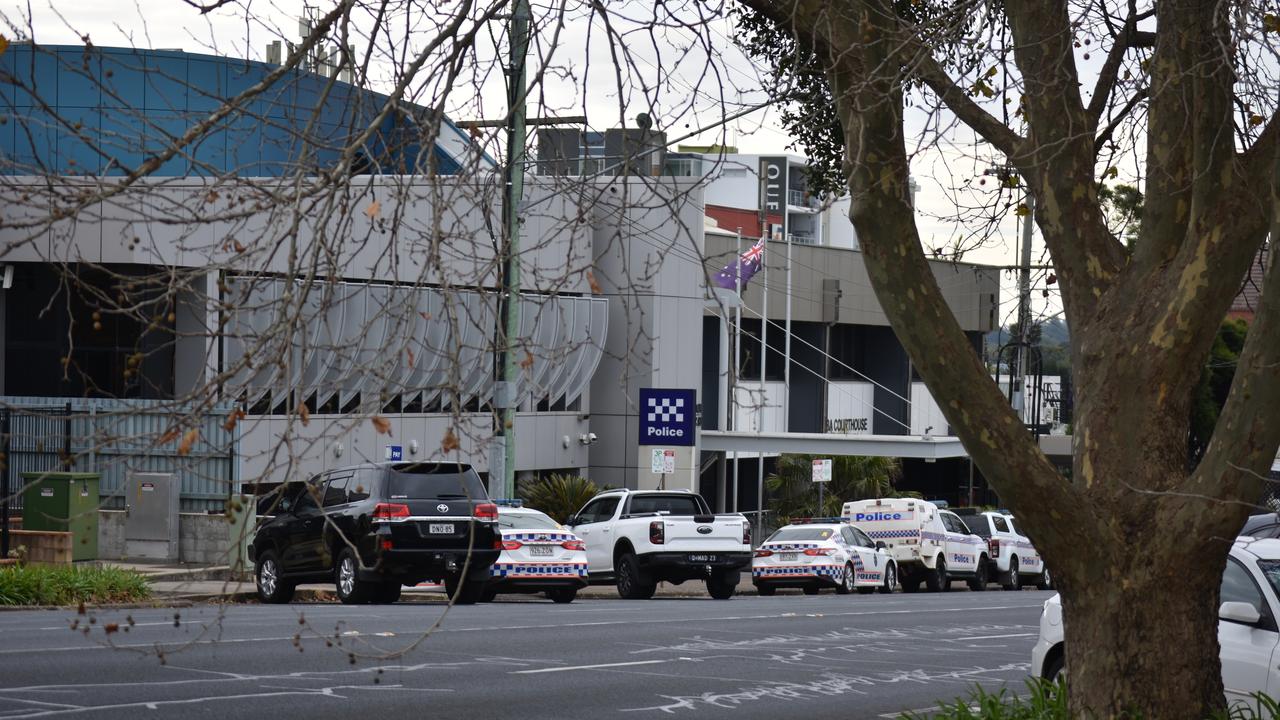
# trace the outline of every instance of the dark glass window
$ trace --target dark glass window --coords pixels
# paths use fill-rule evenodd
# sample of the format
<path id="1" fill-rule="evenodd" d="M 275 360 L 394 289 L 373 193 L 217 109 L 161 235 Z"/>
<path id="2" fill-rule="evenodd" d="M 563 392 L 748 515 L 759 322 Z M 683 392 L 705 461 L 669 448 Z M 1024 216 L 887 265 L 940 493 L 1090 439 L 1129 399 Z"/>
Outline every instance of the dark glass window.
<path id="1" fill-rule="evenodd" d="M 836 531 L 830 527 L 822 526 L 791 526 L 782 528 L 768 538 L 767 542 L 794 541 L 819 541 L 829 539 Z"/>
<path id="2" fill-rule="evenodd" d="M 338 476 L 331 476 L 327 483 L 323 497 L 323 505 L 327 507 L 344 504 L 348 501 L 348 486 L 351 476 L 349 475 L 340 475 Z"/>
<path id="3" fill-rule="evenodd" d="M 1003 517 L 993 515 L 991 517 L 997 531 L 1004 532 L 1011 532 L 1008 524 Z"/>
<path id="4" fill-rule="evenodd" d="M 619 503 L 619 498 L 613 497 L 611 498 L 603 498 L 589 502 L 579 515 L 579 523 L 583 524 L 599 522 L 603 522 L 611 519 Z"/>
<path id="5" fill-rule="evenodd" d="M 402 463 L 391 466 L 387 471 L 387 494 L 389 499 L 408 499 L 427 498 L 488 500 L 487 492 L 477 473 L 469 467 L 445 463 Z"/>
<path id="6" fill-rule="evenodd" d="M 640 514 L 660 512 L 665 512 L 674 516 L 688 516 L 700 514 L 702 510 L 697 501 L 697 497 L 690 495 L 642 495 L 632 499 L 628 510 L 629 514 Z"/>

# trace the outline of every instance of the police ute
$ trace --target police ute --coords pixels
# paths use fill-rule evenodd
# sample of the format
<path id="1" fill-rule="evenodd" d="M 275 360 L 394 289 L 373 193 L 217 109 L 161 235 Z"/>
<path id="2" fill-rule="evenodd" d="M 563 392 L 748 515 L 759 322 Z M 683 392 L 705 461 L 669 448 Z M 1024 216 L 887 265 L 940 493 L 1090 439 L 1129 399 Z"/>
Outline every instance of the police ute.
<path id="1" fill-rule="evenodd" d="M 885 552 L 885 544 L 871 539 L 862 531 L 840 518 L 817 518 L 795 522 L 776 531 L 755 550 L 752 565 L 752 581 L 761 596 L 773 596 L 778 588 L 800 588 L 806 594 L 817 594 L 822 588 L 834 588 L 838 594 L 849 594 L 855 589 L 862 593 L 880 592 L 891 593 L 897 586 L 897 565 Z"/>
<path id="2" fill-rule="evenodd" d="M 930 592 L 949 590 L 953 579 L 965 579 L 972 590 L 984 590 L 988 582 L 990 562 L 986 540 L 972 533 L 957 515 L 931 502 L 909 498 L 885 498 L 848 502 L 843 505 L 842 517 L 866 534 L 871 540 L 884 542 L 889 557 L 896 563 L 900 584 L 905 592 L 916 592 L 922 582 Z"/>
<path id="3" fill-rule="evenodd" d="M 981 511 L 975 508 L 960 508 L 955 511 L 962 519 L 971 532 L 986 540 L 991 560 L 988 577 L 997 581 L 1006 590 L 1020 590 L 1025 580 L 1034 583 L 1040 590 L 1049 590 L 1052 586 L 1051 577 L 1038 552 L 1027 537 L 1018 531 L 1013 516 L 1003 512 Z"/>

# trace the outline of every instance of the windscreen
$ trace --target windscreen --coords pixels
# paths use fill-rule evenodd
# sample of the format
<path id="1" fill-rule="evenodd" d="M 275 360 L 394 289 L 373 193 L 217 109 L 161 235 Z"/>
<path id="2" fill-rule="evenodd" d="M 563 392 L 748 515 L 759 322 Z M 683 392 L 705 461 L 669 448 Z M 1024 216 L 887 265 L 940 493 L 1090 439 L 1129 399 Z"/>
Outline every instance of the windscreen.
<path id="1" fill-rule="evenodd" d="M 985 538 L 991 538 L 991 533 L 988 522 L 984 516 L 973 516 L 962 519 L 964 523 L 972 534 Z"/>
<path id="2" fill-rule="evenodd" d="M 405 463 L 389 467 L 387 473 L 387 496 L 389 500 L 406 499 L 459 499 L 488 500 L 487 492 L 477 473 L 469 467 L 450 464 L 416 463 Z"/>
<path id="3" fill-rule="evenodd" d="M 505 529 L 561 530 L 562 526 L 549 517 L 540 513 L 503 514 L 500 510 L 498 522 L 499 527 Z"/>
<path id="4" fill-rule="evenodd" d="M 830 539 L 836 531 L 828 527 L 785 527 L 775 532 L 766 542 L 791 541 L 818 541 Z"/>
<path id="5" fill-rule="evenodd" d="M 702 511 L 694 495 L 642 495 L 632 499 L 629 510 L 630 514 L 642 514 L 658 512 L 665 512 L 674 516 L 690 516 L 700 514 Z"/>
<path id="6" fill-rule="evenodd" d="M 1280 561 L 1276 560 L 1258 560 L 1258 566 L 1275 592 L 1280 596 Z"/>

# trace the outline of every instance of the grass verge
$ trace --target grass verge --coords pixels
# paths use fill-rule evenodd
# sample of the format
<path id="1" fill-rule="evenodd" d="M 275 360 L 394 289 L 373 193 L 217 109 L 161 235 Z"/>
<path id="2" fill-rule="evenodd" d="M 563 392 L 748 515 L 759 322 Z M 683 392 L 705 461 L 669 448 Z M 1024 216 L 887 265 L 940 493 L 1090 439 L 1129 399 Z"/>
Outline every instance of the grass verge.
<path id="1" fill-rule="evenodd" d="M 150 598 L 150 589 L 145 579 L 137 573 L 116 568 L 33 565 L 0 567 L 0 606 L 27 605 L 69 605 L 83 603 L 97 604 L 135 602 Z"/>
<path id="2" fill-rule="evenodd" d="M 1026 683 L 1030 695 L 1020 697 L 1005 687 L 992 694 L 977 686 L 966 698 L 940 704 L 937 709 L 923 714 L 908 712 L 900 716 L 900 720 L 1073 720 L 1068 710 L 1066 689 L 1062 682 L 1054 683 L 1030 678 Z M 1280 718 L 1280 702 L 1262 693 L 1253 693 L 1251 703 L 1238 703 L 1229 709 L 1212 715 L 1208 720 L 1264 720 Z M 1125 714 L 1125 720 L 1147 720 L 1140 714 Z"/>

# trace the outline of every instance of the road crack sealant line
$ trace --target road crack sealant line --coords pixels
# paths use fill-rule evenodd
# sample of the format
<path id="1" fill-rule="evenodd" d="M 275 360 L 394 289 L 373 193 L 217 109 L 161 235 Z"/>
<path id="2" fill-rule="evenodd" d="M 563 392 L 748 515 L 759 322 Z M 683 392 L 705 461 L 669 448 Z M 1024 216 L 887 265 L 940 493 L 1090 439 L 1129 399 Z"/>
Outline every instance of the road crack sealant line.
<path id="1" fill-rule="evenodd" d="M 763 701 L 777 700 L 786 701 L 808 700 L 846 695 L 867 695 L 870 688 L 901 683 L 927 685 L 938 683 L 967 682 L 982 678 L 994 673 L 1028 672 L 1029 663 L 1009 663 L 993 667 L 977 666 L 965 669 L 938 673 L 920 669 L 903 670 L 875 675 L 851 675 L 833 672 L 824 673 L 817 679 L 803 682 L 779 681 L 744 687 L 728 692 L 708 692 L 695 695 L 657 695 L 668 702 L 645 707 L 621 708 L 620 712 L 677 714 L 683 711 L 696 711 L 702 708 L 728 709 L 732 710 Z"/>

